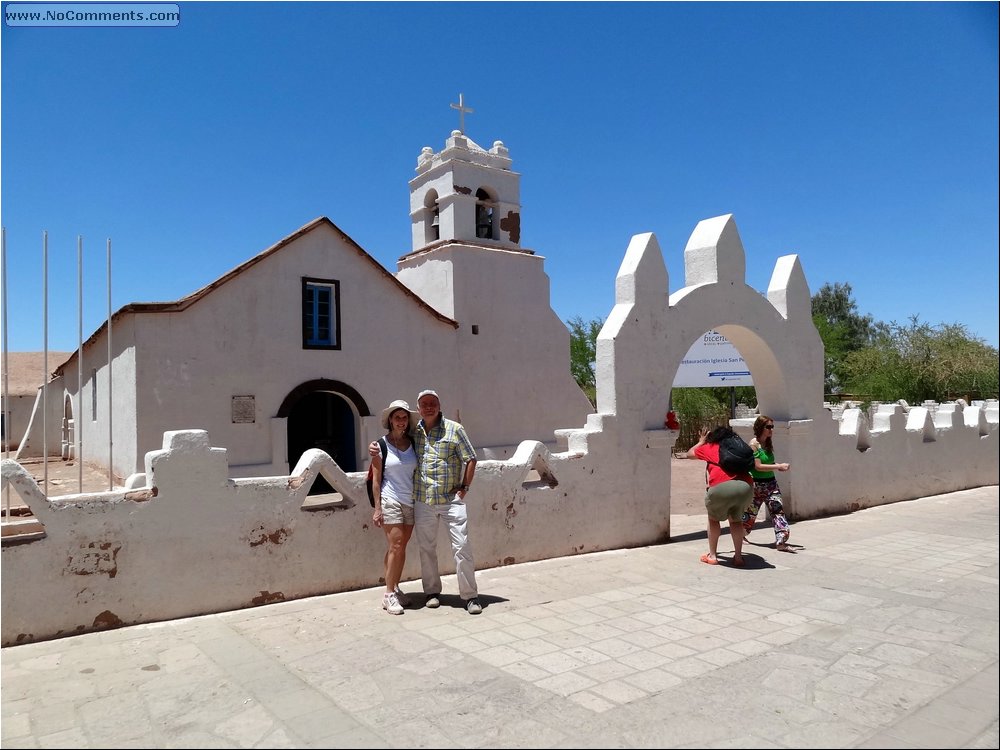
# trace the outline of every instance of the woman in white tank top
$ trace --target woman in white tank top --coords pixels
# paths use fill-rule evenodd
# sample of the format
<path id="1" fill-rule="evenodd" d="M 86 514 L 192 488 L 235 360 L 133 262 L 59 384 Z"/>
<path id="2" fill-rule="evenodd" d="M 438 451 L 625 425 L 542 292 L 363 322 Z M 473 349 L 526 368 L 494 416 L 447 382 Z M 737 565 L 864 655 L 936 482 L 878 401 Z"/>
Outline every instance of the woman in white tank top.
<path id="1" fill-rule="evenodd" d="M 405 550 L 413 531 L 414 517 L 413 488 L 417 459 L 410 434 L 417 421 L 417 413 L 411 410 L 406 401 L 398 400 L 392 402 L 382 413 L 381 425 L 389 431 L 384 438 L 387 449 L 384 467 L 381 451 L 372 458 L 373 475 L 372 487 L 375 500 L 373 523 L 383 528 L 388 542 L 384 561 L 385 590 L 381 606 L 390 614 L 403 614 L 408 599 L 399 589 L 398 584 L 405 562 Z"/>

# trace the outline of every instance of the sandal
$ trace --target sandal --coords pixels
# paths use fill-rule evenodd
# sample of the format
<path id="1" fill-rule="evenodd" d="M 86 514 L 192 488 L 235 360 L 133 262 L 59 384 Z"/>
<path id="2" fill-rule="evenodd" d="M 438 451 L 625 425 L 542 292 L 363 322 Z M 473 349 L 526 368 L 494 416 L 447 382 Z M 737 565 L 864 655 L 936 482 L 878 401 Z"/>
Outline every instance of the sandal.
<path id="1" fill-rule="evenodd" d="M 700 560 L 704 563 L 711 565 L 718 565 L 718 559 L 713 559 L 706 553 L 701 556 Z"/>

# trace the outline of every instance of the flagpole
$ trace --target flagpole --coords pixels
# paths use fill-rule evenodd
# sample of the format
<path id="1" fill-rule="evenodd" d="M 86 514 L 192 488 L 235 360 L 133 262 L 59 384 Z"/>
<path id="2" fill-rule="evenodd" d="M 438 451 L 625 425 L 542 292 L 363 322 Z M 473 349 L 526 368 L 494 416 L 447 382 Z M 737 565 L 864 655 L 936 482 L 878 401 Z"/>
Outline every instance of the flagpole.
<path id="1" fill-rule="evenodd" d="M 83 402 L 82 397 L 82 388 L 83 354 L 82 350 L 83 334 L 83 241 L 82 236 L 78 234 L 78 338 L 77 361 L 77 402 L 73 414 L 76 443 L 76 459 L 78 467 L 78 493 L 83 492 L 82 419 Z"/>
<path id="2" fill-rule="evenodd" d="M 112 279 L 111 270 L 112 247 L 111 238 L 107 238 L 107 247 L 107 330 L 108 348 L 107 352 L 108 362 L 108 454 L 109 490 L 114 490 L 113 447 L 113 431 L 112 427 L 113 413 L 112 344 L 112 317 L 111 284 Z"/>
<path id="3" fill-rule="evenodd" d="M 11 425 L 10 421 L 9 388 L 8 328 L 7 319 L 7 269 L 6 246 L 6 230 L 4 226 L 0 243 L 0 298 L 2 298 L 2 323 L 3 375 L 3 411 L 2 415 L 3 425 L 4 458 L 9 460 L 10 448 L 10 437 Z M 10 483 L 4 488 L 4 503 L 3 510 L 5 517 L 10 518 Z"/>
<path id="4" fill-rule="evenodd" d="M 48 475 L 47 410 L 48 344 L 48 280 L 47 276 L 48 260 L 48 242 L 47 229 L 43 233 L 43 369 L 42 392 L 42 440 L 44 493 L 47 498 L 49 494 Z"/>

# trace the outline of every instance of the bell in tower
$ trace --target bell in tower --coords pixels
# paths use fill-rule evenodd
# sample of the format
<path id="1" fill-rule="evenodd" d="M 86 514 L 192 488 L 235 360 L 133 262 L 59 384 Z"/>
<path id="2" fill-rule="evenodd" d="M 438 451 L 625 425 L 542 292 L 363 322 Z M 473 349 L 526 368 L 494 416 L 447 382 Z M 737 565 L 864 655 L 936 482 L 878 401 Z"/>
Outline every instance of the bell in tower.
<path id="1" fill-rule="evenodd" d="M 490 196 L 484 189 L 480 188 L 476 194 L 476 237 L 480 239 L 493 239 L 493 211 Z"/>

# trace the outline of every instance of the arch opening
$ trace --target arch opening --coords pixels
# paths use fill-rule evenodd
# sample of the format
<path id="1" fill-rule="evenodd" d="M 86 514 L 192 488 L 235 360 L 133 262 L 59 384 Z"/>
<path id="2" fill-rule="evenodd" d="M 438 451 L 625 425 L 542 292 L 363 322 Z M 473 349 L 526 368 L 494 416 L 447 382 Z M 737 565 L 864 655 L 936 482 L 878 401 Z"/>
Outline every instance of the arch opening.
<path id="1" fill-rule="evenodd" d="M 289 393 L 279 409 L 277 416 L 286 418 L 287 452 L 288 465 L 290 471 L 306 451 L 313 448 L 324 450 L 345 472 L 360 471 L 358 447 L 361 417 L 370 416 L 370 411 L 365 401 L 355 389 L 338 381 L 320 379 L 302 384 Z M 317 477 L 308 495 L 328 494 L 334 491 L 323 477 Z"/>
<path id="2" fill-rule="evenodd" d="M 476 192 L 476 237 L 480 239 L 495 239 L 494 216 L 494 210 L 497 204 L 495 198 L 484 188 L 479 188 Z"/>
<path id="3" fill-rule="evenodd" d="M 424 198 L 423 205 L 423 215 L 424 235 L 425 243 L 430 243 L 439 240 L 441 235 L 440 230 L 440 215 L 439 196 L 435 190 L 429 190 Z"/>

